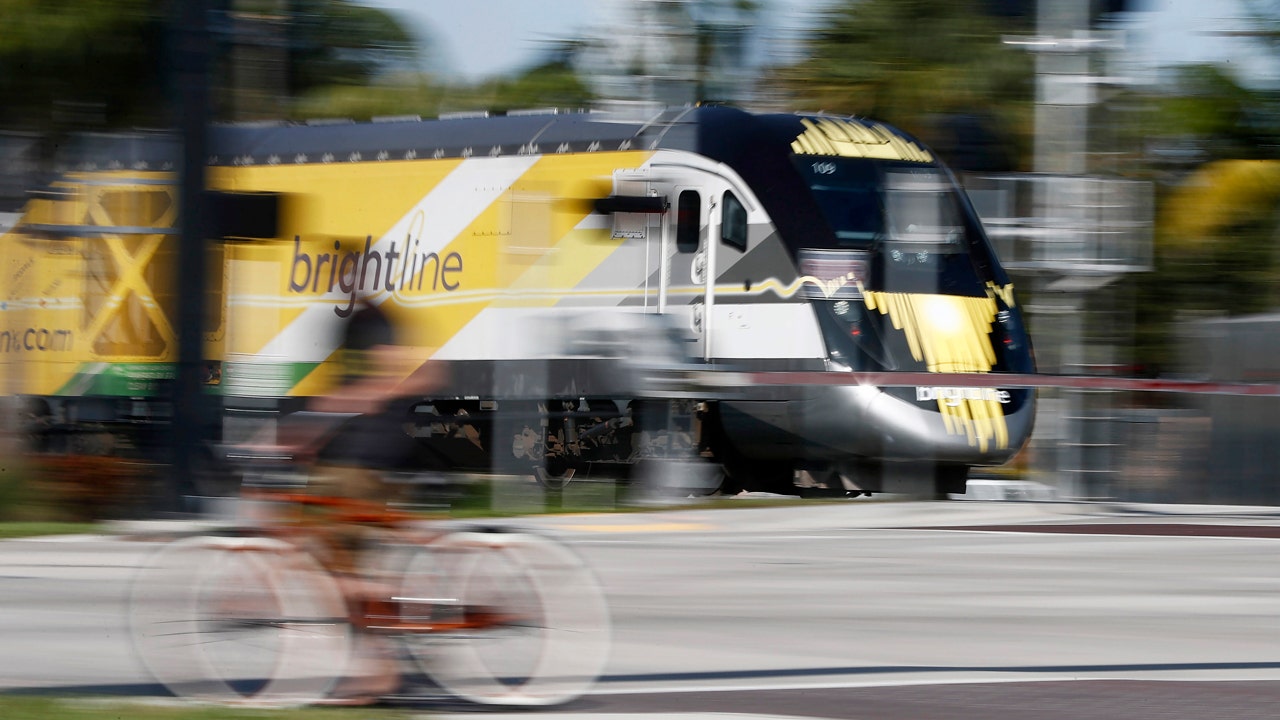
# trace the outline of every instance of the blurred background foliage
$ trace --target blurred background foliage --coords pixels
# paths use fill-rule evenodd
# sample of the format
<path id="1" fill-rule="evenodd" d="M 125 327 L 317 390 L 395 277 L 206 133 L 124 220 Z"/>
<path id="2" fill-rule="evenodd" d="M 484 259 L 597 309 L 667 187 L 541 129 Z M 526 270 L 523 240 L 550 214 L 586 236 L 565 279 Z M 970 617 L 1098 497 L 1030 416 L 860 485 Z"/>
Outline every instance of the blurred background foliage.
<path id="1" fill-rule="evenodd" d="M 1034 92 L 1033 56 L 1001 41 L 1005 35 L 1031 32 L 1034 26 L 1034 5 L 1025 2 L 1021 9 L 989 0 L 863 0 L 836 4 L 820 12 L 807 48 L 809 56 L 795 65 L 775 69 L 776 78 L 795 107 L 881 118 L 921 137 L 944 153 L 958 143 L 945 135 L 948 118 L 965 117 L 984 132 L 976 141 L 989 145 L 992 137 L 1004 137 L 1004 147 L 984 148 L 1003 157 L 980 169 L 1012 169 L 1029 150 Z"/>
<path id="2" fill-rule="evenodd" d="M 165 25 L 159 0 L 0 0 L 0 16 L 5 20 L 0 39 L 0 128 L 42 131 L 139 125 L 154 126 L 163 107 Z"/>
<path id="3" fill-rule="evenodd" d="M 1090 133 L 1104 146 L 1089 165 L 1098 172 L 1156 182 L 1155 271 L 1134 277 L 1137 295 L 1136 364 L 1159 369 L 1169 362 L 1168 328 L 1181 317 L 1248 313 L 1277 309 L 1280 266 L 1276 249 L 1277 149 L 1280 145 L 1280 92 L 1243 85 L 1227 66 L 1198 65 L 1179 68 L 1171 81 L 1101 88 L 1091 112 Z M 751 105 L 868 115 L 893 123 L 921 137 L 961 172 L 1031 171 L 1035 129 L 1035 58 L 1006 39 L 1036 32 L 1036 2 L 1010 0 L 844 0 L 817 5 L 797 57 L 756 67 Z M 466 84 L 430 72 L 431 38 L 417 36 L 394 15 L 350 0 L 215 0 L 211 32 L 216 121 L 417 115 L 425 118 L 449 111 L 588 106 L 599 94 L 588 50 L 617 40 L 608 36 L 568 37 L 547 43 L 542 62 L 511 75 Z M 172 126 L 173 90 L 166 75 L 173 55 L 168 25 L 176 0 L 0 0 L 5 29 L 0 38 L 0 130 L 39 132 L 51 156 L 67 132 Z M 1255 35 L 1280 53 L 1280 8 L 1273 2 L 1249 2 Z M 698 88 L 706 81 L 719 37 L 696 22 Z M 684 6 L 693 18 L 723 13 L 724 0 L 698 0 Z M 761 2 L 730 2 L 741 17 L 758 18 Z"/>

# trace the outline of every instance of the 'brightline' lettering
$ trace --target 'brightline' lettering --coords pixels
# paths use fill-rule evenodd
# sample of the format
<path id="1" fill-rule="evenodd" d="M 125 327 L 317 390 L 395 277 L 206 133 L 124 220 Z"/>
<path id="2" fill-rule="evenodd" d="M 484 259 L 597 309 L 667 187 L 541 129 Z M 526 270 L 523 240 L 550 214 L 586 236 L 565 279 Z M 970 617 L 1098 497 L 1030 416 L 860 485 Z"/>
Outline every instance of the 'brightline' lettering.
<path id="1" fill-rule="evenodd" d="M 1007 405 L 1011 400 L 1010 392 L 991 388 L 930 387 L 916 387 L 916 401 L 936 401 L 940 400 L 950 407 L 960 406 L 962 400 L 981 400 L 996 401 Z"/>
<path id="2" fill-rule="evenodd" d="M 295 236 L 293 257 L 290 267 L 288 288 L 291 293 L 330 293 L 336 288 L 349 297 L 346 305 L 333 308 L 341 319 L 350 316 L 360 293 L 380 290 L 423 290 L 425 282 L 430 276 L 429 292 L 454 291 L 461 287 L 461 274 L 464 265 L 462 255 L 455 251 L 441 256 L 434 252 L 424 253 L 417 252 L 417 239 L 402 255 L 393 241 L 385 252 L 373 249 L 371 236 L 367 236 L 363 251 L 348 251 L 340 254 L 341 242 L 334 241 L 334 254 L 324 253 L 309 254 L 302 251 L 300 236 Z M 398 279 L 395 273 L 398 260 L 400 270 Z M 326 277 L 323 270 L 326 265 L 330 268 Z"/>

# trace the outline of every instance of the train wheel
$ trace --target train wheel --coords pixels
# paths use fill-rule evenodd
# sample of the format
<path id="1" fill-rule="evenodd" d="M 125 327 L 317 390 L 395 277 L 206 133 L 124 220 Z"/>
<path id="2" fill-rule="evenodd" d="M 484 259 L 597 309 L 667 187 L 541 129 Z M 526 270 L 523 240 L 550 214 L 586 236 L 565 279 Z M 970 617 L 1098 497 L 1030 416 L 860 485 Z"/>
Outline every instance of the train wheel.
<path id="1" fill-rule="evenodd" d="M 970 467 L 962 465 L 939 465 L 935 468 L 934 485 L 936 497 L 942 500 L 949 499 L 949 494 L 965 494 L 967 487 L 967 479 Z"/>
<path id="2" fill-rule="evenodd" d="M 536 481 L 546 489 L 554 491 L 563 490 L 571 481 L 576 473 L 574 468 L 562 467 L 563 463 L 555 463 L 548 461 L 546 467 L 534 467 L 534 476 Z"/>
<path id="3" fill-rule="evenodd" d="M 745 487 L 742 484 L 739 479 L 735 477 L 722 465 L 721 468 L 721 482 L 717 492 L 722 496 L 730 496 L 738 494 L 745 491 Z"/>
<path id="4" fill-rule="evenodd" d="M 492 429 L 485 449 L 489 457 L 492 472 L 501 475 L 533 476 L 533 468 L 543 463 L 545 458 L 545 434 L 538 421 L 539 410 L 536 404 L 519 401 L 502 401 L 492 422 Z"/>
<path id="5" fill-rule="evenodd" d="M 785 495 L 799 495 L 799 490 L 795 483 L 795 462 L 787 460 L 772 460 L 755 463 L 752 468 L 747 483 L 748 491 L 763 492 Z"/>
<path id="6" fill-rule="evenodd" d="M 402 620 L 431 629 L 404 635 L 405 646 L 422 669 L 444 690 L 464 700 L 484 705 L 543 706 L 568 702 L 586 691 L 602 671 L 609 651 L 610 625 L 607 604 L 594 574 L 569 548 L 548 539 L 521 533 L 469 532 L 450 533 L 422 548 L 407 564 L 400 593 Z"/>
<path id="7" fill-rule="evenodd" d="M 721 486 L 721 494 L 735 494 L 739 492 L 760 492 L 787 495 L 797 495 L 801 493 L 795 482 L 795 462 L 788 460 L 749 460 L 745 458 L 731 456 L 721 461 L 725 471 L 725 479 Z"/>

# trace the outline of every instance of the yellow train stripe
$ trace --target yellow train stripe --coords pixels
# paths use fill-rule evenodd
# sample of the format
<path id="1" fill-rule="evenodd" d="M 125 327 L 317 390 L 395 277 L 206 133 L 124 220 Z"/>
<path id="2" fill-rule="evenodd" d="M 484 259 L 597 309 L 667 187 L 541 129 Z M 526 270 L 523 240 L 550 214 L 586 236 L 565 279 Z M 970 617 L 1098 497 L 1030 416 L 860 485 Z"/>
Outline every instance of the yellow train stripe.
<path id="1" fill-rule="evenodd" d="M 893 327 L 903 332 L 914 360 L 924 362 L 929 373 L 989 373 L 997 359 L 989 336 L 997 310 L 994 295 L 979 297 L 863 291 L 864 302 L 868 308 L 888 315 Z M 969 443 L 985 452 L 992 442 L 999 448 L 1007 448 L 1009 440 L 1002 403 L 995 399 L 946 396 L 940 393 L 936 401 L 948 434 L 964 435 Z"/>
<path id="2" fill-rule="evenodd" d="M 583 220 L 594 210 L 588 199 L 607 196 L 612 187 L 612 173 L 618 168 L 639 168 L 650 158 L 653 153 L 636 152 L 589 154 L 565 156 L 545 156 L 517 183 L 516 192 L 551 204 L 546 219 L 538 218 L 535 222 L 549 223 L 546 249 L 533 237 L 533 245 L 541 251 L 522 274 L 511 283 L 512 288 L 535 290 L 541 287 L 557 288 L 562 295 L 567 295 L 623 244 L 624 240 L 612 238 L 606 230 L 577 229 Z M 521 256 L 513 253 L 505 262 L 520 263 Z M 546 298 L 539 304 L 552 305 L 562 298 Z M 629 288 L 627 294 L 637 294 L 637 288 Z M 521 202 L 518 196 L 512 202 Z"/>
<path id="3" fill-rule="evenodd" d="M 449 308 L 449 313 L 434 313 L 417 324 L 420 333 L 409 341 L 423 347 L 441 347 L 489 305 L 511 306 L 550 305 L 575 291 L 575 286 L 619 245 L 615 242 L 588 242 L 603 236 L 602 232 L 574 230 L 592 210 L 590 199 L 609 194 L 614 168 L 640 166 L 652 153 L 635 151 L 584 155 L 550 155 L 538 157 L 496 199 L 438 251 L 440 256 L 454 254 L 465 259 L 466 288 L 446 293 L 395 297 L 393 308 Z M 631 288 L 617 290 L 628 295 L 636 290 Z"/>
<path id="4" fill-rule="evenodd" d="M 402 161 L 209 168 L 210 186 L 220 190 L 283 193 L 283 239 L 287 244 L 296 236 L 306 253 L 335 254 L 334 241 L 346 249 L 363 243 L 366 237 L 381 238 L 464 161 L 458 158 L 427 161 Z M 320 294 L 287 292 L 294 268 L 289 264 L 294 255 L 278 242 L 233 245 L 227 266 L 231 272 L 228 323 L 234 352 L 250 355 L 270 354 L 268 347 L 294 335 L 314 335 L 313 329 L 300 326 L 308 307 L 326 302 Z M 278 288 L 277 312 L 265 318 L 261 313 L 267 305 L 260 296 L 243 302 L 236 297 L 252 289 L 256 296 L 264 288 Z M 317 342 L 317 337 L 306 337 L 307 342 Z M 318 286 L 320 268 L 315 268 Z"/>
<path id="5" fill-rule="evenodd" d="M 792 143 L 792 151 L 798 154 L 902 160 L 926 163 L 934 161 L 931 153 L 878 123 L 865 124 L 840 118 L 820 118 L 816 122 L 807 118 L 800 120 L 805 129 Z"/>

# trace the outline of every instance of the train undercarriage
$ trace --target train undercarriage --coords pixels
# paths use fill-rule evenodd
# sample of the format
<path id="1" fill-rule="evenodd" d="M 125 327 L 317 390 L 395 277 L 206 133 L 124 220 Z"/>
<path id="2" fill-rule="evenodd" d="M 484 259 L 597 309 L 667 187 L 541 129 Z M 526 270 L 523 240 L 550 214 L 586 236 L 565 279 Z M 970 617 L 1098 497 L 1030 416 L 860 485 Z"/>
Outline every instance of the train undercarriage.
<path id="1" fill-rule="evenodd" d="M 787 495 L 819 495 L 852 496 L 901 491 L 938 497 L 965 492 L 968 466 L 922 462 L 885 463 L 866 459 L 836 459 L 803 451 L 750 456 L 734 445 L 723 427 L 718 403 L 692 400 L 634 400 L 600 397 L 540 401 L 427 401 L 415 407 L 411 433 L 425 451 L 426 464 L 458 471 L 530 475 L 548 489 L 560 489 L 576 478 L 609 479 L 625 483 L 640 477 L 645 469 L 666 461 L 681 463 L 697 462 L 707 467 L 715 480 L 699 484 L 705 492 L 729 495 L 744 492 L 764 492 Z"/>

